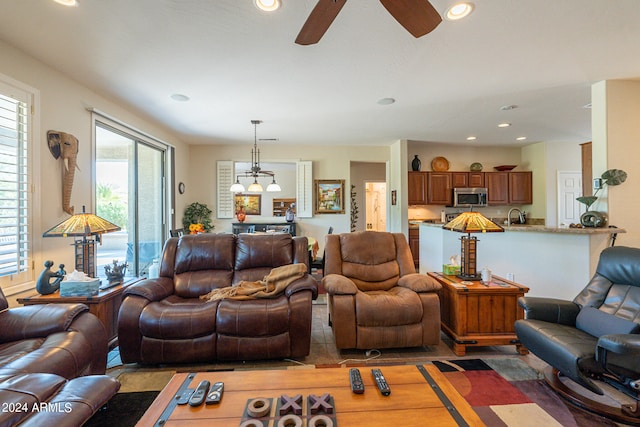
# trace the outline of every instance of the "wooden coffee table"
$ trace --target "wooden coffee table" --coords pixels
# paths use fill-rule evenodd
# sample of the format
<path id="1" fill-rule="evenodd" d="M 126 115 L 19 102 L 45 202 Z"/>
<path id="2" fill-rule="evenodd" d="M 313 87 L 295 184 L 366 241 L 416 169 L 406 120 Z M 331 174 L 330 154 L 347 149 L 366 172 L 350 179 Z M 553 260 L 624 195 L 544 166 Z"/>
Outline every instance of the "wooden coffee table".
<path id="1" fill-rule="evenodd" d="M 441 329 L 453 339 L 453 351 L 458 356 L 465 356 L 467 346 L 515 345 L 517 350 L 521 354 L 529 353 L 520 343 L 515 333 L 514 321 L 524 318 L 523 309 L 518 306 L 517 299 L 530 291 L 527 287 L 494 275 L 491 283 L 487 286 L 479 281 L 472 281 L 463 285 L 463 280 L 454 275 L 444 275 L 440 273 L 431 272 L 427 274 L 437 280 L 443 286 L 439 292 L 441 311 Z"/>
<path id="2" fill-rule="evenodd" d="M 365 386 L 364 394 L 355 394 L 351 392 L 348 368 L 332 368 L 212 372 L 176 374 L 152 404 L 136 426 L 241 426 L 249 400 L 259 398 L 275 402 L 283 395 L 292 397 L 301 393 L 304 402 L 311 395 L 320 396 L 328 392 L 336 410 L 331 417 L 335 427 L 365 426 L 411 426 L 422 427 L 426 425 L 443 426 L 480 426 L 484 425 L 477 415 L 434 365 L 379 366 L 391 389 L 390 396 L 382 396 L 375 384 L 371 372 L 372 367 L 359 367 Z M 187 405 L 175 405 L 175 396 L 186 388 L 195 388 L 201 380 L 224 382 L 224 392 L 221 403 L 212 405 L 203 405 L 194 408 Z M 269 414 L 260 425 L 277 427 L 278 412 L 274 403 Z"/>

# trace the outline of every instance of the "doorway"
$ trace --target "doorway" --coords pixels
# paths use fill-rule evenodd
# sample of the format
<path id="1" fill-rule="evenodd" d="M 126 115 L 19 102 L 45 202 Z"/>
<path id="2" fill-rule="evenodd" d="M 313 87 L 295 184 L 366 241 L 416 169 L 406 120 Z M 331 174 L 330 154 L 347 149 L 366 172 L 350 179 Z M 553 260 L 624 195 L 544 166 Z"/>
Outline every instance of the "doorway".
<path id="1" fill-rule="evenodd" d="M 558 171 L 558 176 L 557 180 L 558 186 L 558 225 L 569 225 L 573 223 L 580 223 L 580 215 L 585 212 L 585 207 L 575 199 L 582 196 L 583 189 L 582 184 L 582 173 L 578 172 Z"/>
<path id="2" fill-rule="evenodd" d="M 365 218 L 366 226 L 366 230 L 371 231 L 386 231 L 386 182 L 377 182 L 367 181 L 365 184 L 365 197 L 366 213 Z"/>

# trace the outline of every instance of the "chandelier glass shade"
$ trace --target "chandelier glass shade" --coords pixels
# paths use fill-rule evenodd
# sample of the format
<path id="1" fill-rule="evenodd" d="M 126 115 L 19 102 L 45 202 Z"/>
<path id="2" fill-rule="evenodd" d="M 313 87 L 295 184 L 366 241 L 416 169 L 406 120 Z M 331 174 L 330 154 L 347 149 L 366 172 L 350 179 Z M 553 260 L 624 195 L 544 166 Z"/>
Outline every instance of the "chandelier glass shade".
<path id="1" fill-rule="evenodd" d="M 269 177 L 273 180 L 267 187 L 266 192 L 277 192 L 281 191 L 281 187 L 277 184 L 274 172 L 262 170 L 260 163 L 260 151 L 257 147 L 257 125 L 263 122 L 259 120 L 251 120 L 251 122 L 254 126 L 254 147 L 251 153 L 251 170 L 247 171 L 240 175 L 236 175 L 236 182 L 230 186 L 229 191 L 236 193 L 245 191 L 244 185 L 239 181 L 239 177 L 253 178 L 253 183 L 250 184 L 246 191 L 251 192 L 262 192 L 264 187 L 258 182 L 258 178 L 265 177 Z"/>

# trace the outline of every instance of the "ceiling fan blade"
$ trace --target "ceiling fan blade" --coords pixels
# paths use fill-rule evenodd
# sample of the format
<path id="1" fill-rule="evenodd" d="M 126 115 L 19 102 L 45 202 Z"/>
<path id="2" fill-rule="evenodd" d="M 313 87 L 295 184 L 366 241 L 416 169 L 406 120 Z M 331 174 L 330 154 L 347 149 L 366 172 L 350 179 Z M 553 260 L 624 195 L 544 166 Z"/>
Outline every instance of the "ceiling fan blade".
<path id="1" fill-rule="evenodd" d="M 346 0 L 319 0 L 304 24 L 295 41 L 296 44 L 304 45 L 317 44 L 334 20 L 346 2 Z"/>
<path id="2" fill-rule="evenodd" d="M 381 2 L 388 11 L 403 27 L 415 37 L 418 38 L 434 30 L 442 20 L 441 16 L 428 0 L 380 0 Z"/>

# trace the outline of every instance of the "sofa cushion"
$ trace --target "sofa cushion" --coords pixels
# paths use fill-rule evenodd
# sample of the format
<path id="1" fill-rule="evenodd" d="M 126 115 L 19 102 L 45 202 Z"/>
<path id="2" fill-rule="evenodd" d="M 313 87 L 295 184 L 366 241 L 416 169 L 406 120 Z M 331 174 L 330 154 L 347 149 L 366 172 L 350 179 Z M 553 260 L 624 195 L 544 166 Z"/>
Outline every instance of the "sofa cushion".
<path id="1" fill-rule="evenodd" d="M 583 307 L 580 311 L 576 319 L 576 327 L 581 330 L 588 333 L 593 336 L 598 337 L 611 334 L 630 334 L 640 332 L 640 324 L 616 316 L 612 314 L 606 313 L 594 307 Z"/>
<path id="2" fill-rule="evenodd" d="M 189 271 L 208 270 L 233 270 L 235 237 L 230 234 L 212 234 L 206 233 L 198 235 L 186 235 L 180 238 L 176 249 L 174 273 L 179 274 Z"/>
<path id="3" fill-rule="evenodd" d="M 405 288 L 400 287 L 396 287 L 388 291 L 381 291 L 359 292 L 356 295 L 356 322 L 358 326 L 393 326 L 417 324 L 421 322 L 423 315 L 422 304 L 417 293 Z"/>
<path id="4" fill-rule="evenodd" d="M 218 302 L 205 302 L 198 299 L 184 299 L 173 296 L 162 301 L 149 304 L 144 308 L 140 316 L 139 324 L 140 332 L 147 337 L 161 339 L 179 339 L 194 338 L 211 334 L 215 332 L 216 324 L 216 309 Z"/>
<path id="5" fill-rule="evenodd" d="M 223 300 L 219 302 L 216 321 L 217 334 L 248 337 L 262 337 L 273 336 L 289 331 L 290 312 L 289 301 L 284 295 L 274 299 L 238 300 Z"/>
<path id="6" fill-rule="evenodd" d="M 294 263 L 293 262 L 293 240 L 291 235 L 287 233 L 270 233 L 265 235 L 247 234 L 242 234 L 238 235 L 236 248 L 235 261 L 235 270 L 240 270 L 265 267 L 272 268 Z"/>

